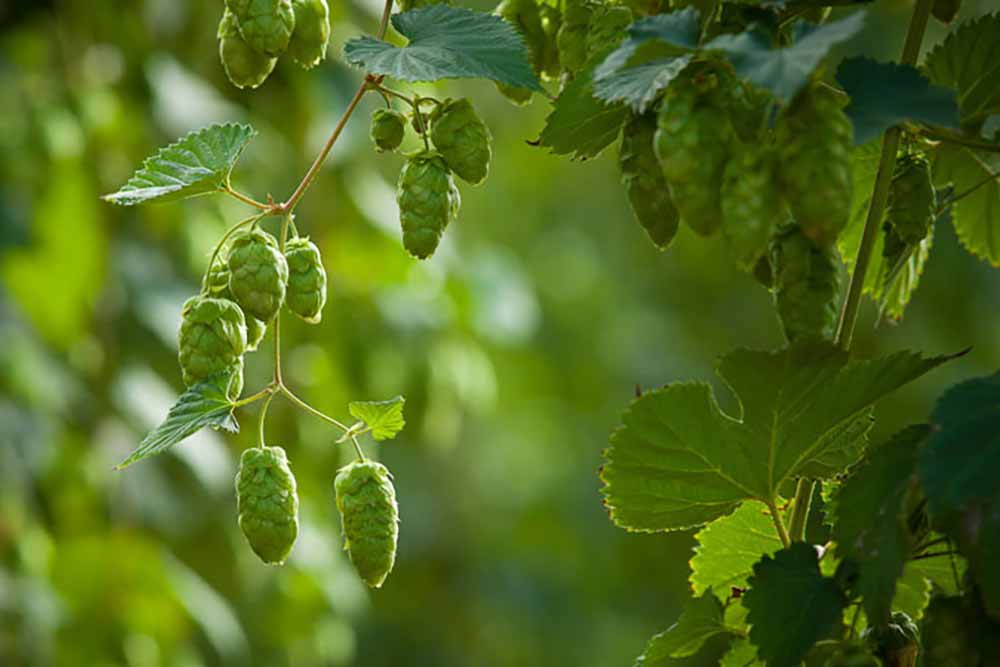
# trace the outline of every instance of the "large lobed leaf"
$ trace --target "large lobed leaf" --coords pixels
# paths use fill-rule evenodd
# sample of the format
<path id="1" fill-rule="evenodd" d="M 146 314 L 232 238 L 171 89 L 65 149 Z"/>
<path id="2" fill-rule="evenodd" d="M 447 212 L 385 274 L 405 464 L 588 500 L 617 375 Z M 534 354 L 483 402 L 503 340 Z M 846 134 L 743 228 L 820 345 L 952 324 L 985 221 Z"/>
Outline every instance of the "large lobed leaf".
<path id="1" fill-rule="evenodd" d="M 222 374 L 188 388 L 170 409 L 165 420 L 145 437 L 134 452 L 115 468 L 120 469 L 151 456 L 161 453 L 207 426 L 235 433 L 240 428 L 233 414 L 234 405 L 227 396 L 231 375 Z"/>
<path id="2" fill-rule="evenodd" d="M 1000 12 L 964 22 L 925 57 L 925 68 L 934 83 L 953 88 L 957 91 L 963 125 L 972 129 L 978 129 L 988 116 L 1000 113 Z"/>
<path id="3" fill-rule="evenodd" d="M 529 62 L 527 48 L 523 38 L 513 26 L 498 16 L 442 4 L 437 4 L 392 15 L 392 26 L 409 41 L 406 46 L 398 47 L 385 41 L 366 36 L 349 40 L 343 49 L 347 62 L 366 68 L 368 72 L 406 81 L 427 82 L 451 78 L 485 78 L 504 84 L 538 91 L 542 90 Z"/>
<path id="4" fill-rule="evenodd" d="M 950 185 L 961 199 L 953 204 L 951 215 L 956 232 L 963 246 L 972 254 L 988 261 L 994 266 L 1000 266 L 1000 180 L 996 177 L 1000 172 L 1000 157 L 960 146 L 944 144 L 934 152 L 933 171 L 935 182 L 939 188 Z"/>
<path id="5" fill-rule="evenodd" d="M 622 426 L 613 433 L 602 472 L 604 500 L 616 525 L 634 531 L 676 530 L 697 526 L 734 511 L 745 499 L 773 502 L 783 484 L 795 476 L 828 477 L 837 473 L 863 450 L 873 402 L 946 361 L 949 357 L 926 358 L 905 351 L 875 360 L 849 362 L 847 354 L 826 341 L 803 341 L 776 352 L 737 350 L 722 358 L 717 371 L 741 403 L 740 419 L 721 412 L 711 388 L 703 383 L 675 383 L 640 397 L 625 412 Z"/>
<path id="6" fill-rule="evenodd" d="M 143 165 L 119 191 L 102 197 L 107 201 L 120 205 L 127 206 L 154 201 L 169 201 L 196 196 L 218 191 L 227 184 L 233 167 L 244 149 L 256 133 L 249 125 L 231 123 L 223 125 L 214 125 L 191 132 L 178 141 L 163 148 L 144 161 Z"/>

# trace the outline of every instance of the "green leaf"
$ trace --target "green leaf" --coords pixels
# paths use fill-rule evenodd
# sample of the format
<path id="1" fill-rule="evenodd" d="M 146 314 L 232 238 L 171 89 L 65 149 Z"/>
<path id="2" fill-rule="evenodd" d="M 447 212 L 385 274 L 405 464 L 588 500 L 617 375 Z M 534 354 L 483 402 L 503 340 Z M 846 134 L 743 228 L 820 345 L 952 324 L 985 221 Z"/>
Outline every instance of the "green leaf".
<path id="1" fill-rule="evenodd" d="M 952 205 L 952 217 L 954 226 L 961 243 L 972 254 L 987 261 L 994 266 L 1000 267 L 1000 181 L 996 177 L 1000 172 L 1000 156 L 975 151 L 965 147 L 944 144 L 934 153 L 933 173 L 936 184 L 939 188 L 952 183 L 957 197 L 970 192 Z"/>
<path id="2" fill-rule="evenodd" d="M 592 75 L 596 62 L 591 60 L 564 89 L 554 103 L 553 110 L 546 119 L 546 123 L 539 138 L 539 145 L 549 148 L 553 153 L 561 155 L 570 154 L 576 159 L 588 159 L 596 156 L 617 138 L 629 111 L 621 104 L 607 104 L 594 97 Z"/>
<path id="3" fill-rule="evenodd" d="M 964 22 L 926 56 L 924 67 L 933 83 L 954 88 L 957 92 L 963 126 L 979 128 L 989 115 L 1000 113 L 1000 12 Z"/>
<path id="4" fill-rule="evenodd" d="M 846 354 L 828 342 L 802 341 L 777 352 L 738 350 L 722 358 L 717 371 L 741 403 L 740 419 L 722 412 L 709 385 L 701 383 L 676 383 L 641 396 L 624 412 L 623 425 L 613 433 L 602 473 L 605 501 L 614 522 L 624 529 L 642 531 L 675 530 L 697 526 L 734 511 L 747 498 L 771 503 L 787 480 L 802 474 L 821 477 L 837 472 L 828 462 L 856 457 L 863 447 L 870 420 L 870 406 L 878 399 L 946 361 L 950 357 L 924 358 L 908 351 L 875 360 L 849 362 Z"/>
<path id="5" fill-rule="evenodd" d="M 757 659 L 757 648 L 749 639 L 744 637 L 733 642 L 731 650 L 725 655 L 719 665 L 719 667 L 758 667 L 764 664 Z"/>
<path id="6" fill-rule="evenodd" d="M 799 21 L 793 27 L 794 38 L 791 45 L 783 48 L 775 47 L 770 32 L 763 28 L 753 28 L 742 33 L 720 35 L 705 45 L 705 50 L 716 50 L 725 52 L 739 76 L 761 87 L 769 90 L 780 100 L 787 103 L 808 83 L 813 72 L 833 46 L 848 39 L 860 31 L 864 22 L 864 12 L 857 12 L 843 19 L 819 25 Z"/>
<path id="7" fill-rule="evenodd" d="M 202 195 L 220 190 L 227 184 L 232 168 L 249 142 L 257 134 L 249 125 L 231 123 L 223 125 L 214 125 L 191 132 L 178 141 L 161 149 L 155 154 L 144 161 L 143 165 L 119 191 L 103 196 L 104 200 L 120 205 L 127 206 L 153 201 L 170 201 Z"/>
<path id="8" fill-rule="evenodd" d="M 899 582 L 900 587 L 911 577 L 921 577 L 945 594 L 956 595 L 960 593 L 961 579 L 967 568 L 966 560 L 958 555 L 910 560 L 905 566 L 903 578 Z"/>
<path id="9" fill-rule="evenodd" d="M 344 49 L 345 59 L 352 64 L 363 67 L 369 72 L 411 82 L 428 82 L 451 78 L 483 78 L 507 85 L 541 91 L 541 87 L 530 65 L 527 47 L 521 34 L 510 24 L 498 16 L 442 4 L 437 4 L 392 15 L 392 26 L 409 41 L 406 46 L 398 47 L 385 41 L 365 36 L 348 41 Z"/>
<path id="10" fill-rule="evenodd" d="M 161 453 L 207 426 L 234 433 L 239 431 L 239 426 L 233 414 L 234 405 L 227 396 L 231 375 L 226 372 L 208 379 L 187 389 L 170 409 L 165 420 L 144 438 L 134 452 L 115 468 L 119 470 L 146 458 Z"/>
<path id="11" fill-rule="evenodd" d="M 658 96 L 691 61 L 692 55 L 684 55 L 675 57 L 659 58 L 607 74 L 599 78 L 595 76 L 593 87 L 594 96 L 609 103 L 622 102 L 638 113 L 644 113 Z"/>
<path id="12" fill-rule="evenodd" d="M 844 60 L 837 69 L 836 79 L 852 99 L 845 110 L 854 125 L 854 139 L 856 144 L 862 144 L 881 135 L 884 131 L 905 121 L 922 122 L 953 128 L 959 128 L 959 112 L 955 92 L 949 88 L 933 85 L 917 68 L 897 63 L 880 63 L 866 57 L 855 57 Z"/>
<path id="13" fill-rule="evenodd" d="M 698 652 L 692 655 L 678 658 L 662 656 L 658 657 L 642 655 L 636 659 L 635 667 L 717 667 L 723 655 L 728 651 L 732 641 L 732 636 L 728 632 L 711 636 Z"/>
<path id="14" fill-rule="evenodd" d="M 823 577 L 820 572 L 816 549 L 810 545 L 798 542 L 772 556 L 765 556 L 755 567 L 749 583 L 750 589 L 743 598 L 744 605 L 749 609 L 750 639 L 758 648 L 759 655 L 769 667 L 797 667 L 816 641 L 831 636 L 842 621 L 842 613 L 846 600 L 832 578 Z"/>
<path id="15" fill-rule="evenodd" d="M 907 562 L 895 586 L 895 593 L 891 602 L 891 610 L 906 612 L 915 622 L 921 618 L 930 600 L 931 583 L 919 567 L 920 564 L 932 560 L 943 560 L 947 566 L 948 558 L 911 561 Z"/>
<path id="16" fill-rule="evenodd" d="M 641 664 L 656 664 L 668 658 L 679 658 L 695 655 L 707 641 L 718 634 L 731 635 L 732 633 L 723 622 L 724 607 L 716 596 L 709 590 L 701 596 L 688 601 L 677 622 L 665 631 L 651 638 L 644 653 L 637 661 Z"/>
<path id="17" fill-rule="evenodd" d="M 405 400 L 401 395 L 391 399 L 383 401 L 358 401 L 349 403 L 348 410 L 353 417 L 364 422 L 370 429 L 373 437 L 377 440 L 393 439 L 405 426 L 403 411 Z"/>
<path id="18" fill-rule="evenodd" d="M 860 568 L 856 590 L 862 597 L 866 614 L 870 621 L 887 624 L 890 619 L 897 580 L 902 575 L 905 563 L 913 546 L 907 523 L 906 497 L 916 480 L 915 473 L 918 449 L 931 433 L 928 425 L 910 426 L 897 433 L 887 442 L 869 450 L 864 461 L 854 468 L 833 499 L 834 519 L 832 537 L 836 542 L 838 558 L 855 560 Z"/>
<path id="19" fill-rule="evenodd" d="M 754 564 L 764 555 L 769 555 L 782 548 L 782 544 L 776 533 L 776 529 L 767 509 L 759 503 L 747 502 L 742 505 L 732 514 L 715 520 L 695 534 L 696 545 L 695 553 L 690 562 L 691 571 L 690 582 L 695 593 L 699 595 L 712 590 L 723 596 L 727 596 L 733 587 L 745 588 Z"/>

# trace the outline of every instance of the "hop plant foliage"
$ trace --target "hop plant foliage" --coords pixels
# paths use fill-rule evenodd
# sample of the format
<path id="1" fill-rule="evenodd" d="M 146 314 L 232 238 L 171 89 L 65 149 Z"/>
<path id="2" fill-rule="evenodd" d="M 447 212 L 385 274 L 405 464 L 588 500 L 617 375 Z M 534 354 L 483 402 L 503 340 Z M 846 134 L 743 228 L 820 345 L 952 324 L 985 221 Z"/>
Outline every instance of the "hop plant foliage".
<path id="1" fill-rule="evenodd" d="M 673 200 L 682 220 L 698 234 L 706 236 L 717 230 L 721 223 L 720 193 L 724 171 L 735 136 L 734 128 L 725 107 L 718 77 L 713 73 L 700 72 L 693 75 L 684 75 L 675 80 L 667 90 L 661 103 L 655 140 L 655 149 Z"/>
<path id="2" fill-rule="evenodd" d="M 772 270 L 774 299 L 786 338 L 791 341 L 808 336 L 826 338 L 832 338 L 837 321 L 837 300 L 840 293 L 841 281 L 838 259 L 835 248 L 816 245 L 797 224 L 786 224 L 776 233 L 770 245 L 770 261 Z"/>
<path id="3" fill-rule="evenodd" d="M 266 323 L 273 319 L 284 301 L 288 279 L 288 265 L 286 259 L 279 251 L 277 242 L 271 235 L 257 228 L 234 237 L 227 262 L 230 273 L 230 289 L 235 300 L 245 312 Z"/>
<path id="4" fill-rule="evenodd" d="M 678 230 L 679 216 L 673 202 L 653 147 L 657 123 L 655 114 L 648 113 L 641 115 L 633 115 L 623 129 L 619 158 L 619 164 L 622 182 L 625 187 L 634 216 L 658 248 L 667 248 Z"/>
<path id="5" fill-rule="evenodd" d="M 556 39 L 560 64 L 564 70 L 570 73 L 575 73 L 583 67 L 587 59 L 587 36 L 590 22 L 593 11 L 593 5 L 586 0 L 567 0 L 560 27 Z"/>
<path id="6" fill-rule="evenodd" d="M 432 142 L 451 170 L 458 176 L 471 184 L 478 184 L 483 182 L 488 174 L 492 155 L 492 138 L 488 128 L 478 115 L 467 98 L 447 100 L 437 107 L 430 117 Z"/>
<path id="7" fill-rule="evenodd" d="M 336 504 L 341 515 L 345 543 L 344 547 L 363 580 L 375 589 L 381 586 L 394 565 L 398 535 L 398 511 L 395 492 L 389 471 L 380 463 L 366 460 L 353 462 L 340 470 L 335 479 Z"/>
<path id="8" fill-rule="evenodd" d="M 460 195 L 445 160 L 439 155 L 425 152 L 410 157 L 402 169 L 397 186 L 397 201 L 400 212 L 404 246 L 410 254 L 421 259 L 429 258 L 436 249 L 444 230 L 457 215 L 460 204 Z"/>
<path id="9" fill-rule="evenodd" d="M 306 69 L 311 69 L 325 59 L 330 35 L 329 9 L 326 0 L 292 0 L 292 6 L 294 13 L 294 29 L 288 42 L 287 53 L 298 64 Z"/>
<path id="10" fill-rule="evenodd" d="M 739 266 L 746 271 L 752 271 L 762 256 L 766 254 L 770 238 L 778 222 L 786 218 L 782 196 L 775 184 L 773 154 L 766 148 L 761 148 L 751 145 L 742 149 L 729 162 L 724 171 L 721 194 L 722 232 Z"/>
<path id="11" fill-rule="evenodd" d="M 321 320 L 327 294 L 327 277 L 318 247 L 307 238 L 298 237 L 290 240 L 286 245 L 285 254 L 289 271 L 286 299 L 286 304 L 290 311 L 309 323 L 317 323 Z"/>
<path id="12" fill-rule="evenodd" d="M 179 360 L 185 385 L 190 386 L 216 375 L 233 370 L 237 366 L 242 367 L 242 359 L 247 343 L 247 333 L 243 311 L 234 303 L 226 299 L 198 296 L 189 299 L 182 308 L 182 320 L 178 336 Z"/>
<path id="13" fill-rule="evenodd" d="M 904 243 L 912 245 L 919 243 L 925 238 L 934 219 L 937 206 L 936 194 L 928 161 L 921 155 L 907 155 L 898 161 L 889 191 L 888 220 L 896 234 Z"/>
<path id="14" fill-rule="evenodd" d="M 390 109 L 377 109 L 372 115 L 370 123 L 369 136 L 378 151 L 395 151 L 401 144 L 405 136 L 406 118 L 401 112 Z"/>
<path id="15" fill-rule="evenodd" d="M 776 130 L 777 139 L 780 149 L 781 183 L 793 216 L 805 235 L 817 243 L 825 245 L 831 244 L 845 227 L 850 216 L 852 184 L 851 153 L 853 142 L 853 125 L 841 109 L 842 103 L 833 91 L 823 86 L 815 85 L 804 90 L 779 119 Z"/>
<path id="16" fill-rule="evenodd" d="M 219 42 L 219 53 L 226 75 L 233 84 L 239 88 L 255 88 L 261 85 L 274 69 L 277 59 L 261 53 L 250 47 L 241 34 L 237 17 L 227 9 L 220 22 L 217 35 Z"/>
<path id="17" fill-rule="evenodd" d="M 298 532 L 298 499 L 295 479 L 289 466 L 285 451 L 277 446 L 244 449 L 235 481 L 239 525 L 250 546 L 263 562 L 270 564 L 280 564 L 285 561 L 293 546 Z"/>
<path id="18" fill-rule="evenodd" d="M 272 57 L 280 56 L 288 47 L 295 25 L 296 14 L 290 0 L 226 0 L 227 9 L 237 18 L 239 30 L 245 41 L 251 48 L 261 54 Z"/>

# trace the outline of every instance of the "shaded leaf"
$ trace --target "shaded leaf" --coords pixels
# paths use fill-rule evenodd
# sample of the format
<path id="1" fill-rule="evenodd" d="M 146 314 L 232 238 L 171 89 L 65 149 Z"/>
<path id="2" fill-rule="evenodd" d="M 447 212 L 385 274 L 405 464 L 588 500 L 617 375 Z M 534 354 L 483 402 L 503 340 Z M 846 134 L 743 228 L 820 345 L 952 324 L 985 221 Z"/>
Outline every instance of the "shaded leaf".
<path id="1" fill-rule="evenodd" d="M 956 196 L 962 198 L 953 204 L 951 215 L 956 232 L 962 244 L 970 253 L 989 262 L 994 266 L 1000 266 L 1000 179 L 996 178 L 1000 171 L 1000 156 L 975 151 L 965 147 L 943 144 L 934 154 L 933 171 L 934 181 L 939 188 L 949 184 L 953 185 Z"/>
<path id="2" fill-rule="evenodd" d="M 383 401 L 358 401 L 349 403 L 348 410 L 353 417 L 364 422 L 371 430 L 372 436 L 377 440 L 393 439 L 405 426 L 403 411 L 405 400 L 401 395 L 391 399 Z"/>
<path id="3" fill-rule="evenodd" d="M 787 103 L 807 84 L 812 73 L 834 45 L 844 41 L 856 34 L 862 28 L 864 21 L 864 12 L 857 12 L 843 19 L 819 25 L 799 21 L 793 27 L 794 38 L 791 45 L 784 47 L 775 47 L 769 31 L 763 28 L 754 28 L 741 33 L 720 35 L 705 45 L 705 49 L 722 51 L 726 54 L 739 76 L 761 87 L 769 90 L 779 99 Z"/>
<path id="4" fill-rule="evenodd" d="M 756 667 L 764 665 L 757 658 L 757 647 L 747 638 L 743 637 L 733 642 L 732 647 L 719 664 L 720 667 Z"/>
<path id="5" fill-rule="evenodd" d="M 593 89 L 596 97 L 607 102 L 623 102 L 638 113 L 644 113 L 657 98 L 660 92 L 666 88 L 687 65 L 691 60 L 690 54 L 674 57 L 660 58 L 610 73 L 602 78 L 595 78 Z"/>
<path id="6" fill-rule="evenodd" d="M 106 201 L 125 206 L 154 201 L 169 201 L 196 196 L 218 191 L 227 184 L 232 168 L 246 146 L 256 133 L 250 126 L 232 123 L 223 125 L 214 125 L 191 132 L 178 141 L 163 148 L 144 161 L 143 165 L 119 191 L 103 196 Z"/>
<path id="7" fill-rule="evenodd" d="M 824 577 L 820 572 L 816 549 L 810 545 L 798 542 L 772 556 L 765 556 L 755 567 L 749 583 L 750 589 L 743 598 L 744 604 L 749 610 L 750 638 L 769 667 L 797 667 L 816 641 L 831 636 L 841 623 L 843 610 L 846 600 L 833 579 Z"/>
<path id="8" fill-rule="evenodd" d="M 1000 12 L 964 22 L 926 55 L 924 66 L 932 82 L 955 89 L 958 94 L 958 101 L 963 125 L 977 127 L 990 115 L 1000 113 Z"/>
<path id="9" fill-rule="evenodd" d="M 635 667 L 717 667 L 721 658 L 729 649 L 732 639 L 731 635 L 727 634 L 718 634 L 708 639 L 699 651 L 692 655 L 678 658 L 668 657 L 649 657 L 641 654 L 636 660 Z"/>
<path id="10" fill-rule="evenodd" d="M 538 91 L 542 89 L 530 65 L 527 47 L 522 36 L 514 26 L 495 15 L 442 4 L 436 4 L 392 15 L 391 21 L 394 28 L 409 41 L 403 48 L 368 36 L 348 40 L 344 50 L 345 59 L 352 64 L 363 67 L 370 73 L 379 74 L 406 81 L 425 82 L 451 78 L 484 78 L 503 84 Z"/>
<path id="11" fill-rule="evenodd" d="M 922 122 L 953 128 L 959 128 L 959 112 L 955 93 L 952 89 L 933 85 L 917 68 L 897 63 L 880 63 L 866 57 L 855 57 L 844 60 L 837 69 L 836 79 L 852 99 L 844 111 L 854 124 L 854 139 L 856 144 L 863 144 L 879 136 L 887 129 L 905 121 Z"/>
<path id="12" fill-rule="evenodd" d="M 165 420 L 144 438 L 135 451 L 115 468 L 120 469 L 139 461 L 162 452 L 207 426 L 235 433 L 240 429 L 233 413 L 233 404 L 226 395 L 231 375 L 224 373 L 197 384 L 187 389 L 170 409 Z"/>
<path id="13" fill-rule="evenodd" d="M 667 658 L 680 658 L 693 655 L 698 652 L 708 639 L 721 634 L 732 634 L 723 621 L 724 608 L 718 598 L 709 590 L 699 597 L 688 600 L 677 622 L 665 631 L 651 638 L 643 655 L 639 659 L 639 664 L 655 664 Z"/>
<path id="14" fill-rule="evenodd" d="M 804 472 L 833 474 L 833 469 L 824 465 L 824 457 L 839 450 L 860 453 L 869 422 L 871 405 L 879 398 L 946 361 L 948 357 L 927 359 L 906 351 L 876 360 L 848 362 L 847 354 L 827 342 L 801 341 L 777 352 L 738 350 L 723 357 L 717 370 L 741 403 L 740 420 L 721 411 L 710 386 L 700 383 L 675 383 L 637 398 L 623 416 L 624 425 L 613 433 L 602 473 L 605 501 L 617 526 L 640 531 L 675 530 L 700 525 L 733 511 L 746 499 L 768 502 L 778 496 L 784 482 Z"/>
<path id="15" fill-rule="evenodd" d="M 691 571 L 690 582 L 695 593 L 699 595 L 711 589 L 723 597 L 728 596 L 733 587 L 745 588 L 754 564 L 764 555 L 769 555 L 782 548 L 773 522 L 765 506 L 755 502 L 746 502 L 730 515 L 714 520 L 695 534 L 695 553 L 690 562 Z"/>

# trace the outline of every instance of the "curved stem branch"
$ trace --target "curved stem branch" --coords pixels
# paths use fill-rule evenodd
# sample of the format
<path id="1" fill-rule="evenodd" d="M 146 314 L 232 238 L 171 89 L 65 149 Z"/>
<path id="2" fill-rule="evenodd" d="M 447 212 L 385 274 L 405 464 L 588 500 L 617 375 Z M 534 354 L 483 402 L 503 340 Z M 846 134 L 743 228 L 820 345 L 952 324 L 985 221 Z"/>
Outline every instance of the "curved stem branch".
<path id="1" fill-rule="evenodd" d="M 265 425 L 266 415 L 270 404 L 275 394 L 271 391 L 268 395 L 263 404 L 259 415 L 258 428 L 258 443 L 261 448 L 266 447 L 265 430 Z"/>
<path id="2" fill-rule="evenodd" d="M 246 204 L 263 211 L 271 212 L 273 207 L 272 206 L 258 201 L 233 189 L 227 181 L 222 191 L 226 194 Z"/>
<path id="3" fill-rule="evenodd" d="M 282 383 L 280 390 L 293 404 L 307 412 L 329 423 L 346 432 L 350 430 L 348 427 L 339 421 L 315 408 L 297 396 Z"/>

